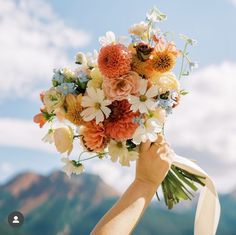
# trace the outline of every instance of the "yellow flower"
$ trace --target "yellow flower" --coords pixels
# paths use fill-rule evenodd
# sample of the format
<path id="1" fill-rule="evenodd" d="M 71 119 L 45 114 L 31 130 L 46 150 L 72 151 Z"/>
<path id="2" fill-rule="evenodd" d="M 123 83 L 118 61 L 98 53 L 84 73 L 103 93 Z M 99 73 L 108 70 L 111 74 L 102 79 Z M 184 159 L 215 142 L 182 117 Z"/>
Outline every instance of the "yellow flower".
<path id="1" fill-rule="evenodd" d="M 179 92 L 180 88 L 180 86 L 179 82 L 176 78 L 176 76 L 172 73 L 164 73 L 164 74 L 153 76 L 152 75 L 151 79 L 153 83 L 153 84 L 157 85 L 158 89 L 160 94 L 166 93 L 168 91 L 175 91 Z"/>
<path id="2" fill-rule="evenodd" d="M 159 108 L 155 109 L 156 110 L 152 112 L 153 117 L 157 119 L 159 122 L 163 124 L 164 122 L 165 124 L 166 118 L 166 113 L 165 109 L 158 107 Z"/>
<path id="3" fill-rule="evenodd" d="M 71 122 L 76 125 L 81 125 L 83 122 L 81 115 L 80 117 L 80 112 L 81 114 L 83 108 L 82 108 L 81 104 L 82 96 L 81 94 L 76 96 L 71 94 L 68 94 L 66 97 L 66 101 L 67 111 L 65 115 L 65 118 L 69 120 Z"/>
<path id="4" fill-rule="evenodd" d="M 62 107 L 64 103 L 65 97 L 63 93 L 56 88 L 54 87 L 53 86 L 50 90 L 46 91 L 44 96 L 43 101 L 48 112 L 51 113 L 57 109 L 58 108 Z"/>
<path id="5" fill-rule="evenodd" d="M 118 159 L 122 166 L 130 166 L 130 162 L 133 161 L 137 160 L 139 156 L 138 152 L 134 151 L 130 151 L 127 149 L 125 141 L 123 142 L 117 142 L 113 140 L 111 140 L 108 146 L 109 156 L 110 154 L 111 160 L 112 162 L 116 162 Z"/>
<path id="6" fill-rule="evenodd" d="M 67 152 L 68 156 L 70 154 L 73 148 L 73 138 L 74 136 L 72 128 L 68 126 L 64 126 L 66 127 L 60 127 L 55 129 L 54 132 L 54 143 L 58 152 L 63 153 Z"/>
<path id="7" fill-rule="evenodd" d="M 87 86 L 90 88 L 91 87 L 96 88 L 100 88 L 102 87 L 103 77 L 101 73 L 97 67 L 96 67 L 94 68 L 93 68 L 90 74 L 90 77 L 93 78 L 89 81 Z"/>

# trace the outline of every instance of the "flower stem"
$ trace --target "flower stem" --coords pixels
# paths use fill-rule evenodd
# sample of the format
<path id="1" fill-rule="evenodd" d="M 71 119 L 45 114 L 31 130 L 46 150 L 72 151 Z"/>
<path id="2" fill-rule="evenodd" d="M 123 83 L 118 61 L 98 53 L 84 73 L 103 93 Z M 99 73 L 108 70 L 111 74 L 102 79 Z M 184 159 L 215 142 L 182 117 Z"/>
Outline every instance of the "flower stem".
<path id="1" fill-rule="evenodd" d="M 183 73 L 184 61 L 186 55 L 186 51 L 187 49 L 188 43 L 185 43 L 184 50 L 182 52 L 182 56 L 181 67 L 179 77 L 179 81 L 181 78 Z"/>
<path id="2" fill-rule="evenodd" d="M 171 168 L 166 177 L 162 183 L 162 188 L 165 204 L 167 205 L 168 209 L 172 209 L 174 205 L 178 203 L 183 200 L 191 200 L 194 195 L 191 191 L 197 191 L 198 187 L 194 184 L 196 183 L 205 186 L 204 179 L 206 178 L 204 177 L 190 173 L 180 168 L 175 166 L 171 166 Z"/>

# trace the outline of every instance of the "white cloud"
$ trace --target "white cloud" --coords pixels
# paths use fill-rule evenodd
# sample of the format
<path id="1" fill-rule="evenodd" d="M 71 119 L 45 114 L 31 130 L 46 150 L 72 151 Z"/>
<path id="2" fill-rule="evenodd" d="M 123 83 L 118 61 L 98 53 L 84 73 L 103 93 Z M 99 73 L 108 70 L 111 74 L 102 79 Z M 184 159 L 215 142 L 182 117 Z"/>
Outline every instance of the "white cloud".
<path id="1" fill-rule="evenodd" d="M 118 163 L 114 163 L 109 160 L 111 159 L 105 159 L 101 160 L 91 161 L 89 165 L 89 169 L 92 173 L 97 174 L 108 184 L 120 192 L 124 192 L 127 188 L 129 184 L 133 181 L 134 177 L 134 168 L 135 164 L 133 162 L 130 167 L 123 167 Z"/>
<path id="2" fill-rule="evenodd" d="M 11 164 L 7 162 L 4 162 L 0 164 L 0 173 L 1 171 L 0 178 L 0 184 L 2 181 L 3 183 L 5 179 L 6 179 L 13 174 L 14 170 L 14 166 Z"/>
<path id="3" fill-rule="evenodd" d="M 180 105 L 169 118 L 167 131 L 173 143 L 182 147 L 188 145 L 200 151 L 206 150 L 210 152 L 220 159 L 226 160 L 230 162 L 236 162 L 235 154 L 236 132 L 236 110 L 235 106 L 236 94 L 235 90 L 236 84 L 235 73 L 236 75 L 236 63 L 225 62 L 219 65 L 215 65 L 209 66 L 192 75 L 187 84 L 190 94 L 183 98 Z"/>
<path id="4" fill-rule="evenodd" d="M 0 121 L 0 146 L 9 147 L 17 147 L 27 149 L 31 149 L 50 152 L 55 152 L 53 146 L 50 145 L 41 141 L 42 137 L 46 134 L 47 130 L 43 129 L 41 129 L 32 121 L 24 120 L 9 118 L 1 118 Z"/>
<path id="5" fill-rule="evenodd" d="M 68 26 L 55 14 L 50 6 L 46 1 L 34 0 L 22 0 L 18 1 L 14 0 L 4 1 L 6 0 L 0 0 L 0 52 L 0 65 L 1 63 L 0 78 L 1 83 L 0 90 L 0 98 L 16 96 L 30 96 L 45 83 L 49 84 L 52 73 L 52 68 L 65 65 L 70 64 L 66 52 L 67 48 L 75 48 L 85 46 L 90 40 L 90 36 L 85 32 L 74 29 Z"/>
<path id="6" fill-rule="evenodd" d="M 236 0 L 227 0 L 235 7 L 236 7 Z"/>

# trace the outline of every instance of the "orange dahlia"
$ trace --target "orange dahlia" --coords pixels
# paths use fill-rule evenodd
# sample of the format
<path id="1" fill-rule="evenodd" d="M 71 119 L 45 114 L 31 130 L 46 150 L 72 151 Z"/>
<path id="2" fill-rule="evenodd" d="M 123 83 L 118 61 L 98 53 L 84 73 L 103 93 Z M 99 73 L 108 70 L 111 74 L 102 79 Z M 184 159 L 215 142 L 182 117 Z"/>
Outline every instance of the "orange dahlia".
<path id="1" fill-rule="evenodd" d="M 121 141 L 126 140 L 132 138 L 132 136 L 139 124 L 134 122 L 134 118 L 139 116 L 140 114 L 137 112 L 135 113 L 130 110 L 130 106 L 131 106 L 127 100 L 123 100 L 121 101 L 115 101 L 110 105 L 111 113 L 109 117 L 105 122 L 106 135 L 111 138 L 116 139 L 114 140 Z"/>
<path id="2" fill-rule="evenodd" d="M 112 78 L 115 77 L 119 77 L 129 72 L 131 68 L 131 55 L 129 51 L 124 45 L 120 44 L 111 44 L 101 48 L 98 58 L 98 65 L 99 69 L 104 76 Z"/>
<path id="3" fill-rule="evenodd" d="M 97 125 L 95 121 L 89 121 L 91 122 L 87 122 L 81 130 L 82 140 L 85 147 L 90 151 L 94 151 L 99 152 L 103 151 L 106 146 L 108 140 L 106 135 L 105 134 L 105 129 L 103 123 L 99 122 Z"/>

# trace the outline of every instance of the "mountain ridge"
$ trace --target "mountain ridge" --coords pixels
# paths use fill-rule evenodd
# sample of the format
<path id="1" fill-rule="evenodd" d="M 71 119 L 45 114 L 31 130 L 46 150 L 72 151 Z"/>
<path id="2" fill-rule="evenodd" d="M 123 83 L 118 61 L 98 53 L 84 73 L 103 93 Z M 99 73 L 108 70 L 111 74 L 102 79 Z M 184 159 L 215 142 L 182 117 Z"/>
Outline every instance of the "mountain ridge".
<path id="1" fill-rule="evenodd" d="M 119 193 L 110 186 L 103 182 L 100 176 L 87 173 L 69 178 L 63 172 L 55 171 L 46 176 L 31 172 L 27 172 L 17 175 L 4 184 L 0 186 L 0 235 L 15 235 L 11 228 L 7 223 L 6 218 L 11 211 L 18 210 L 22 212 L 25 216 L 25 223 L 17 235 L 87 235 L 108 209 L 113 205 L 120 195 Z M 196 200 L 189 203 L 188 208 L 182 209 L 186 203 L 184 202 L 175 210 L 168 211 L 164 206 L 164 202 L 158 203 L 151 203 L 142 219 L 133 233 L 135 235 L 189 235 L 193 234 L 194 219 Z M 233 190 L 232 194 L 221 195 L 220 199 L 222 206 L 222 212 L 220 224 L 217 235 L 236 235 L 236 229 L 235 225 L 236 215 L 236 201 Z"/>

